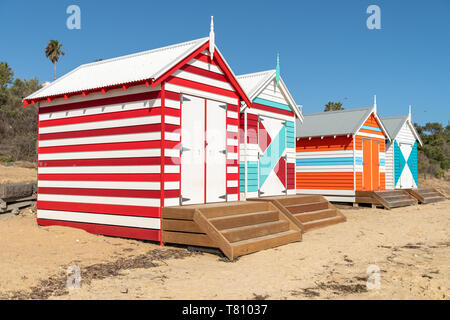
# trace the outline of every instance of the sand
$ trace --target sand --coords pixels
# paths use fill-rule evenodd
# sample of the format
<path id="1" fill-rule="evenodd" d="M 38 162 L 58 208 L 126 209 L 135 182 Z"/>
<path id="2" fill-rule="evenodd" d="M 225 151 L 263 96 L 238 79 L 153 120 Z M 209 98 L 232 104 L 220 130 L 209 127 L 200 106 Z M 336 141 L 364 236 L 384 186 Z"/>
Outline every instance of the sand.
<path id="1" fill-rule="evenodd" d="M 449 200 L 444 202 L 389 210 L 364 208 L 342 210 L 347 217 L 347 222 L 306 233 L 302 241 L 244 256 L 232 263 L 212 253 L 194 254 L 185 249 L 168 246 L 162 248 L 154 243 L 93 235 L 80 230 L 61 227 L 37 227 L 32 212 L 29 208 L 19 216 L 0 221 L 0 298 L 79 299 L 450 299 L 450 241 L 449 237 L 450 219 Z M 81 289 L 65 289 L 67 266 L 76 265 L 81 268 Z M 380 289 L 366 290 L 367 268 L 375 264 L 380 270 Z"/>
<path id="2" fill-rule="evenodd" d="M 27 182 L 32 182 L 36 181 L 37 177 L 37 170 L 29 164 L 24 163 L 23 166 L 13 165 L 15 166 L 7 166 L 0 164 L 0 184 L 12 183 Z"/>

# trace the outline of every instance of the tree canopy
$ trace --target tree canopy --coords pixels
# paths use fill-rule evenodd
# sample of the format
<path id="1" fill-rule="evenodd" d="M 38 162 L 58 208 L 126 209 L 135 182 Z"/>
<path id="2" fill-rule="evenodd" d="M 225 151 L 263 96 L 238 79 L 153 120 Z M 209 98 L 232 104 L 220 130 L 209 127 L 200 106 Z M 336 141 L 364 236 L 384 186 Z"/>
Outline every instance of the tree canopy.
<path id="1" fill-rule="evenodd" d="M 326 112 L 331 111 L 335 111 L 344 110 L 344 109 L 341 102 L 333 102 L 329 101 L 325 106 L 325 107 L 324 111 Z"/>

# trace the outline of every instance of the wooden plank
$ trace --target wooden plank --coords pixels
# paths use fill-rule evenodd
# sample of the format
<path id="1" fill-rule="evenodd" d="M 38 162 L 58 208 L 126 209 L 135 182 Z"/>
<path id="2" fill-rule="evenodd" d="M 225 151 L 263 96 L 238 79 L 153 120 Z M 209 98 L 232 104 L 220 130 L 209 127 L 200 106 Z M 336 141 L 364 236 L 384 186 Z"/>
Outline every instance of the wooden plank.
<path id="1" fill-rule="evenodd" d="M 191 208 L 189 209 L 178 207 L 164 207 L 166 208 L 162 208 L 162 218 L 165 219 L 172 219 L 189 220 L 193 220 L 193 215 L 195 211 L 196 210 Z"/>
<path id="2" fill-rule="evenodd" d="M 303 230 L 303 226 L 301 222 L 283 205 L 279 202 L 279 201 L 275 200 L 271 202 L 270 203 L 271 206 L 279 211 L 279 217 L 290 222 L 290 229 L 299 230 L 302 234 Z"/>
<path id="3" fill-rule="evenodd" d="M 305 231 L 309 231 L 313 229 L 321 228 L 327 226 L 339 223 L 345 221 L 343 218 L 344 217 L 336 216 L 335 217 L 327 218 L 319 220 L 309 221 L 311 222 L 304 223 L 305 229 Z"/>
<path id="4" fill-rule="evenodd" d="M 232 215 L 252 212 L 261 211 L 267 211 L 268 205 L 267 207 L 267 202 L 245 202 L 247 203 L 242 203 L 238 205 L 232 205 L 225 207 L 219 207 L 199 208 L 204 216 L 209 219 L 211 218 L 218 217 L 228 216 Z"/>
<path id="5" fill-rule="evenodd" d="M 184 220 L 166 219 L 162 219 L 162 230 L 167 231 L 187 232 L 196 233 L 203 233 L 203 232 L 194 221 L 190 220 Z"/>
<path id="6" fill-rule="evenodd" d="M 162 231 L 162 243 L 170 243 L 187 245 L 200 246 L 218 248 L 216 244 L 205 234 L 187 233 L 167 231 Z"/>
<path id="7" fill-rule="evenodd" d="M 250 239 L 237 242 L 233 243 L 233 246 L 235 257 L 271 248 L 275 247 L 296 241 L 301 241 L 301 232 L 294 230 L 289 230 L 289 231 L 257 238 Z"/>
<path id="8" fill-rule="evenodd" d="M 297 219 L 299 219 L 302 223 L 311 222 L 309 221 L 319 220 L 323 219 L 337 216 L 336 210 L 334 209 L 324 209 L 326 210 L 322 210 L 310 212 L 306 212 L 294 215 Z"/>
<path id="9" fill-rule="evenodd" d="M 274 221 L 278 220 L 279 214 L 275 209 L 271 211 L 256 212 L 234 215 L 230 216 L 218 217 L 209 219 L 210 223 L 211 223 L 219 230 L 232 228 L 242 226 L 250 225 L 254 224 L 267 222 Z"/>
<path id="10" fill-rule="evenodd" d="M 286 207 L 292 214 L 296 214 L 305 212 L 321 210 L 329 208 L 328 207 L 328 203 L 326 202 L 313 202 L 311 203 L 297 204 L 286 206 Z"/>
<path id="11" fill-rule="evenodd" d="M 221 232 L 228 241 L 232 243 L 253 238 L 265 236 L 270 234 L 274 234 L 290 230 L 289 229 L 289 222 L 284 220 L 279 220 L 277 221 L 264 223 L 245 226 L 229 229 L 221 230 Z"/>
<path id="12" fill-rule="evenodd" d="M 233 249 L 229 242 L 219 230 L 213 225 L 212 225 L 199 209 L 196 209 L 194 215 L 194 220 L 195 222 L 203 232 L 207 234 L 210 239 L 214 242 L 216 246 L 220 248 L 223 253 L 231 260 L 235 259 L 234 258 Z"/>

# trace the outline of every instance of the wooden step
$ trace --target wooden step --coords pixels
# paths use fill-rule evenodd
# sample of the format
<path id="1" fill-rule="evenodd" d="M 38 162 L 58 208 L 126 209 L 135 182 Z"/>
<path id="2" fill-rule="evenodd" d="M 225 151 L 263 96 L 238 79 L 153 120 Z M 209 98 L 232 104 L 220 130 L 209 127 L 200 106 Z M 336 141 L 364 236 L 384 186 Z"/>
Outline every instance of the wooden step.
<path id="1" fill-rule="evenodd" d="M 435 197 L 429 197 L 425 198 L 425 203 L 431 203 L 436 202 L 445 201 L 445 198 L 441 196 L 437 196 Z"/>
<path id="2" fill-rule="evenodd" d="M 312 229 L 319 228 L 339 223 L 345 221 L 345 217 L 339 216 L 333 216 L 335 217 L 331 217 L 318 220 L 314 220 L 309 222 L 304 223 L 304 231 L 308 231 Z"/>
<path id="3" fill-rule="evenodd" d="M 253 238 L 263 237 L 267 235 L 274 234 L 290 230 L 288 221 L 280 220 L 276 221 L 268 222 L 251 225 L 244 226 L 228 229 L 221 230 L 222 234 L 232 243 Z"/>
<path id="4" fill-rule="evenodd" d="M 390 207 L 393 208 L 405 206 L 408 206 L 413 205 L 417 203 L 418 202 L 412 199 L 407 199 L 405 200 L 401 200 L 397 201 L 389 202 Z"/>
<path id="5" fill-rule="evenodd" d="M 244 213 L 226 216 L 211 218 L 209 220 L 216 228 L 220 230 L 233 228 L 268 222 L 277 221 L 278 219 L 278 211 L 273 210 L 267 211 Z"/>
<path id="6" fill-rule="evenodd" d="M 319 220 L 336 216 L 336 210 L 334 209 L 323 209 L 325 210 L 320 210 L 308 212 L 306 212 L 298 214 L 293 215 L 303 223 L 305 222 L 309 222 L 315 220 Z"/>
<path id="7" fill-rule="evenodd" d="M 232 243 L 233 252 L 235 257 L 259 251 L 275 247 L 296 241 L 301 241 L 301 232 L 294 230 L 290 230 L 282 232 L 259 237 L 240 241 Z"/>
<path id="8" fill-rule="evenodd" d="M 329 223 L 345 222 L 346 220 L 345 216 L 333 205 L 329 202 L 321 195 L 290 195 L 288 196 L 277 196 L 265 198 L 261 198 L 258 200 L 271 202 L 282 212 L 299 228 L 304 232 L 311 227 L 305 228 L 304 224 L 324 219 L 339 217 L 339 219 L 332 220 L 332 222 L 320 223 L 317 226 L 325 226 Z"/>
<path id="9" fill-rule="evenodd" d="M 329 208 L 328 207 L 328 203 L 326 202 L 310 202 L 312 203 L 296 204 L 284 206 L 293 214 L 294 214 L 306 212 L 320 210 Z"/>

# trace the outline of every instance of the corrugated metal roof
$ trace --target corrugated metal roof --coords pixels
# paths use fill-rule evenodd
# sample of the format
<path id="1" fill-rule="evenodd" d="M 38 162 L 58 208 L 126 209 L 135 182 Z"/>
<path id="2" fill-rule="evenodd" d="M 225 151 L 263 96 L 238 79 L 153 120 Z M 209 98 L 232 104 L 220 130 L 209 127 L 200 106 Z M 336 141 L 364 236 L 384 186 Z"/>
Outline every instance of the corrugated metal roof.
<path id="1" fill-rule="evenodd" d="M 392 139 L 396 139 L 395 138 L 408 118 L 408 116 L 395 116 L 397 117 L 382 118 L 381 120 L 382 122 L 389 134 Z"/>
<path id="2" fill-rule="evenodd" d="M 307 137 L 329 136 L 340 135 L 353 134 L 357 132 L 363 123 L 373 111 L 373 107 L 367 107 L 365 108 L 351 109 L 339 111 L 334 111 L 309 114 L 304 114 L 304 119 L 303 123 L 297 120 L 296 123 L 296 135 L 298 138 Z"/>
<path id="3" fill-rule="evenodd" d="M 24 99 L 34 99 L 59 95 L 86 90 L 96 89 L 150 79 L 156 79 L 178 62 L 178 60 L 194 51 L 208 41 L 208 37 L 199 39 L 133 54 L 92 63 L 82 65 L 34 93 Z"/>
<path id="4" fill-rule="evenodd" d="M 253 96 L 258 89 L 271 78 L 273 77 L 276 72 L 275 70 L 270 70 L 248 74 L 241 75 L 237 76 L 238 81 L 241 86 L 244 90 L 251 101 L 255 97 Z"/>
<path id="5" fill-rule="evenodd" d="M 243 89 L 251 101 L 258 96 L 261 91 L 266 87 L 269 82 L 276 77 L 276 69 L 264 71 L 236 76 L 240 85 Z M 303 122 L 303 116 L 293 98 L 281 77 L 280 80 L 280 87 L 284 95 L 292 109 L 298 118 Z"/>

